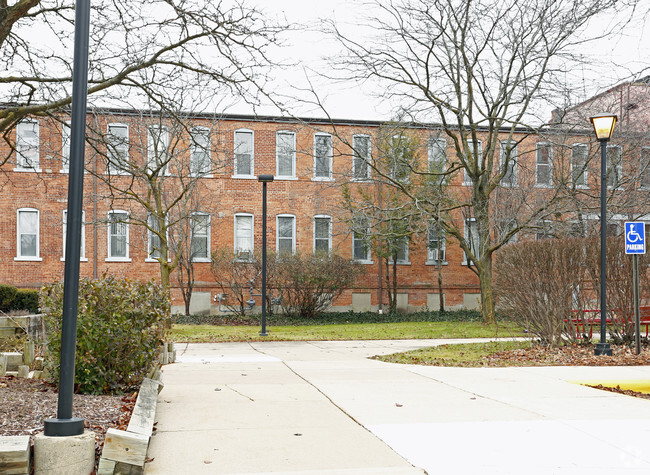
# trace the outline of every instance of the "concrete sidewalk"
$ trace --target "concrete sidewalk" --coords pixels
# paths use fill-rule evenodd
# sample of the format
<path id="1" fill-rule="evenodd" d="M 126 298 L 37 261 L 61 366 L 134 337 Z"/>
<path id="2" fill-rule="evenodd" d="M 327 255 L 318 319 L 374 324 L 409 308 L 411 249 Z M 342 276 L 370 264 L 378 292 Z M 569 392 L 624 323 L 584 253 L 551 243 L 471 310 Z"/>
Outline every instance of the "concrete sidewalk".
<path id="1" fill-rule="evenodd" d="M 446 368 L 386 364 L 366 357 L 445 343 L 440 340 L 412 340 L 408 341 L 234 343 L 178 345 L 178 363 L 164 367 L 163 380 L 165 387 L 159 396 L 157 432 L 150 445 L 146 474 L 234 474 L 238 473 L 407 474 L 423 473 L 464 474 L 645 474 L 650 473 L 650 401 L 587 388 L 570 382 L 575 380 L 650 379 L 650 367 L 554 367 L 486 369 Z"/>

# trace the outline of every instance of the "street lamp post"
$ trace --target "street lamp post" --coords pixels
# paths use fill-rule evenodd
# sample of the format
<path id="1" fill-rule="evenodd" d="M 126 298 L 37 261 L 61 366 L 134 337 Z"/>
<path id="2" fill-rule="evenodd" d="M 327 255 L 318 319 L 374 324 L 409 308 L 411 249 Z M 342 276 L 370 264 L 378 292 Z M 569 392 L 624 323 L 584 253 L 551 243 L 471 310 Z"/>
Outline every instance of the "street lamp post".
<path id="1" fill-rule="evenodd" d="M 260 336 L 268 336 L 266 328 L 266 279 L 267 257 L 267 183 L 274 180 L 274 175 L 259 175 L 258 180 L 263 183 L 262 222 L 262 281 L 261 324 Z"/>
<path id="2" fill-rule="evenodd" d="M 606 289 L 606 208 L 607 186 L 607 143 L 612 135 L 617 118 L 616 115 L 603 113 L 590 118 L 597 138 L 600 142 L 601 148 L 601 180 L 600 213 L 600 343 L 597 344 L 594 353 L 598 355 L 612 356 L 612 350 L 606 340 L 607 322 Z"/>

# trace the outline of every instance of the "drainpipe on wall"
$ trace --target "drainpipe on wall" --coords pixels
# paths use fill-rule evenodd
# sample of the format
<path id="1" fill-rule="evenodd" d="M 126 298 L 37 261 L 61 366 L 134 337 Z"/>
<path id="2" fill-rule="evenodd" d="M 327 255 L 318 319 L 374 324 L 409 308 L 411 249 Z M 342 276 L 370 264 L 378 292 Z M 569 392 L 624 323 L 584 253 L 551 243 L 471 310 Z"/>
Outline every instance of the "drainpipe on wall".
<path id="1" fill-rule="evenodd" d="M 97 262 L 98 258 L 98 229 L 97 206 L 97 190 L 98 186 L 97 181 L 97 173 L 98 169 L 97 164 L 97 154 L 95 151 L 93 154 L 93 197 L 92 195 L 93 208 L 93 279 L 98 279 L 98 266 Z"/>

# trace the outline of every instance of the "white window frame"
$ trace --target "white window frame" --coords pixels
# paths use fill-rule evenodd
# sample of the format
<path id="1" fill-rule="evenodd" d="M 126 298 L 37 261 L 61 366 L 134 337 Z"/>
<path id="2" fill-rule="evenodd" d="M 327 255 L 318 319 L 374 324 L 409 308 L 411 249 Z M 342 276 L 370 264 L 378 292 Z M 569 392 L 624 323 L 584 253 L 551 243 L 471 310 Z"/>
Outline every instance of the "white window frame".
<path id="1" fill-rule="evenodd" d="M 614 189 L 618 190 L 622 189 L 621 184 L 623 177 L 622 173 L 623 159 L 623 149 L 621 145 L 614 144 L 612 145 L 607 145 L 607 189 Z M 618 150 L 618 156 L 619 160 L 615 167 L 616 174 L 615 176 L 616 182 L 610 186 L 610 176 L 612 176 L 610 170 L 610 157 L 613 157 L 612 151 L 616 149 Z"/>
<path id="2" fill-rule="evenodd" d="M 315 133 L 313 140 L 313 176 L 312 181 L 333 181 L 333 138 L 332 134 L 326 133 Z M 317 173 L 317 138 L 329 138 L 329 144 L 328 157 L 326 157 L 328 160 L 328 172 L 327 176 L 318 176 Z"/>
<path id="3" fill-rule="evenodd" d="M 535 179 L 536 187 L 545 188 L 549 188 L 553 186 L 553 148 L 552 143 L 548 142 L 537 142 L 535 145 L 535 156 L 536 160 L 535 165 Z M 549 167 L 549 183 L 540 183 L 539 179 L 540 177 L 540 167 Z M 541 150 L 546 147 L 548 147 L 548 163 L 540 163 L 539 159 Z"/>
<path id="4" fill-rule="evenodd" d="M 85 254 L 85 243 L 86 239 L 85 230 L 85 211 L 82 210 L 81 236 L 80 259 L 81 262 L 87 262 L 88 260 Z M 67 210 L 63 210 L 62 215 L 62 224 L 63 222 L 62 231 L 62 254 L 61 261 L 65 261 L 66 242 L 67 236 Z"/>
<path id="5" fill-rule="evenodd" d="M 445 138 L 430 138 L 428 142 L 428 161 L 427 159 L 429 173 L 434 173 L 434 163 L 441 163 L 441 167 L 440 172 L 445 172 L 447 168 L 447 142 Z M 445 178 L 444 174 L 434 178 L 438 183 L 442 183 Z M 438 160 L 437 157 L 443 161 Z"/>
<path id="6" fill-rule="evenodd" d="M 410 261 L 409 248 L 410 240 L 405 236 L 399 239 L 402 241 L 404 256 L 400 260 L 399 255 L 396 264 L 399 265 L 411 265 Z M 394 262 L 391 255 L 389 259 L 389 264 L 393 264 Z"/>
<path id="7" fill-rule="evenodd" d="M 33 208 L 19 208 L 16 213 L 16 235 L 17 239 L 16 256 L 13 261 L 40 261 L 44 260 L 40 256 L 40 210 Z M 22 255 L 21 236 L 24 234 L 30 234 L 22 232 L 20 223 L 21 213 L 36 213 L 36 251 L 34 256 Z"/>
<path id="8" fill-rule="evenodd" d="M 362 264 L 372 264 L 372 258 L 369 239 L 370 233 L 370 228 L 368 225 L 364 233 L 359 233 L 352 230 L 352 257 L 355 262 Z M 355 243 L 358 241 L 363 241 L 365 244 L 366 252 L 366 256 L 363 258 L 358 258 L 355 254 Z M 362 236 L 357 239 L 357 235 Z"/>
<path id="9" fill-rule="evenodd" d="M 190 222 L 190 248 L 191 258 L 192 262 L 211 262 L 211 215 L 206 212 L 192 212 Z M 192 248 L 192 241 L 194 238 L 195 233 L 194 230 L 194 220 L 196 216 L 207 217 L 206 230 L 206 248 L 207 256 L 195 257 Z"/>
<path id="10" fill-rule="evenodd" d="M 253 130 L 245 128 L 241 128 L 234 131 L 233 136 L 233 153 L 234 159 L 233 163 L 234 167 L 233 170 L 233 178 L 255 178 L 255 135 Z M 250 174 L 242 174 L 238 173 L 238 158 L 237 160 L 238 136 L 240 134 L 249 134 L 251 142 L 250 145 Z"/>
<path id="11" fill-rule="evenodd" d="M 292 214 L 277 214 L 276 217 L 276 252 L 279 257 L 280 255 L 280 239 L 287 239 L 286 235 L 282 237 L 280 235 L 280 220 L 288 218 L 292 220 L 292 230 L 291 243 L 292 247 L 291 250 L 291 254 L 294 255 L 296 251 L 296 227 L 297 225 L 296 220 L 296 216 Z"/>
<path id="12" fill-rule="evenodd" d="M 581 189 L 588 189 L 588 171 L 587 167 L 589 150 L 588 145 L 583 143 L 574 143 L 571 148 L 571 182 L 576 188 Z M 576 180 L 576 169 L 577 167 L 574 158 L 576 155 L 575 150 L 582 149 L 584 153 L 584 162 L 581 167 L 582 171 L 580 175 L 582 183 L 578 183 L 578 180 Z"/>
<path id="13" fill-rule="evenodd" d="M 147 127 L 147 171 L 151 173 L 160 166 L 159 175 L 170 175 L 170 153 L 169 149 L 170 143 L 170 132 L 168 126 L 159 124 Z M 158 131 L 157 147 L 154 141 L 154 130 Z"/>
<path id="14" fill-rule="evenodd" d="M 275 180 L 296 180 L 296 132 L 285 130 L 276 131 L 276 173 Z M 280 159 L 282 154 L 288 152 L 281 149 L 280 136 L 285 136 L 290 137 L 290 147 L 291 149 L 288 153 L 291 163 L 291 174 L 282 174 L 280 168 Z"/>
<path id="15" fill-rule="evenodd" d="M 130 215 L 127 211 L 121 210 L 112 210 L 108 212 L 107 241 L 107 257 L 104 261 L 111 262 L 131 262 L 130 253 L 130 229 L 128 221 Z M 119 214 L 127 216 L 124 221 L 120 221 L 125 227 L 125 241 L 126 256 L 113 256 L 111 251 L 112 247 L 112 240 L 111 227 L 113 215 L 117 215 Z"/>
<path id="16" fill-rule="evenodd" d="M 321 219 L 324 220 L 328 220 L 328 234 L 327 239 L 328 247 L 327 254 L 331 256 L 332 248 L 332 217 L 328 215 L 315 215 L 313 221 L 313 251 L 315 255 L 317 251 L 316 244 L 318 240 L 325 240 L 321 237 L 317 237 L 316 230 L 317 232 L 316 221 Z"/>
<path id="17" fill-rule="evenodd" d="M 463 169 L 463 186 L 473 186 L 473 181 L 468 174 L 468 170 L 465 166 Z M 476 140 L 477 145 L 478 157 L 474 158 L 477 163 L 480 163 L 482 159 L 482 140 Z M 468 149 L 473 155 L 474 147 L 474 140 L 467 140 L 467 145 Z"/>
<path id="18" fill-rule="evenodd" d="M 512 147 L 508 166 L 509 170 L 504 175 L 500 184 L 505 187 L 518 187 L 518 172 L 517 168 L 518 158 L 518 146 L 516 142 L 510 142 Z M 507 146 L 508 148 L 509 141 L 500 141 L 500 165 L 502 171 L 505 165 Z M 510 176 L 511 178 L 509 182 L 505 179 Z"/>
<path id="19" fill-rule="evenodd" d="M 190 149 L 190 176 L 212 177 L 211 170 L 211 131 L 209 127 L 196 126 L 191 128 L 190 133 L 190 138 L 191 142 Z M 200 146 L 194 138 L 198 135 L 207 137 L 207 149 L 201 150 L 204 148 Z M 203 153 L 207 153 L 207 163 L 203 163 L 202 169 L 198 169 L 197 162 L 197 156 L 201 156 Z"/>
<path id="20" fill-rule="evenodd" d="M 127 175 L 128 171 L 124 170 L 121 166 L 126 166 L 129 162 L 130 134 L 130 129 L 128 125 L 123 123 L 109 123 L 107 126 L 107 142 L 111 143 L 107 147 L 107 156 L 106 173 L 113 175 Z M 111 137 L 120 137 L 111 133 L 111 128 L 120 128 L 126 130 L 125 142 L 120 144 L 114 145 L 118 140 L 112 140 Z M 114 147 L 118 153 L 117 160 L 111 160 L 116 157 L 113 152 Z M 119 157 L 120 152 L 124 152 L 124 157 Z M 120 164 L 120 168 L 115 166 L 116 162 Z"/>
<path id="21" fill-rule="evenodd" d="M 254 256 L 254 226 L 255 224 L 254 215 L 250 213 L 237 213 L 234 215 L 233 238 L 233 246 L 235 259 L 245 261 L 252 260 Z M 238 233 L 238 219 L 243 217 L 250 218 L 251 223 L 249 236 L 240 236 L 250 239 L 250 249 L 237 248 L 238 242 L 240 237 Z M 247 256 L 242 255 L 247 252 Z"/>
<path id="22" fill-rule="evenodd" d="M 362 182 L 370 180 L 371 176 L 372 143 L 370 135 L 366 134 L 353 134 L 352 173 L 352 181 Z M 363 157 L 358 153 L 359 147 L 358 142 L 360 139 L 367 140 L 367 156 Z M 357 165 L 362 162 L 364 162 L 366 167 L 365 174 L 359 173 L 364 170 L 357 170 Z"/>
<path id="23" fill-rule="evenodd" d="M 15 129 L 16 137 L 16 166 L 13 171 L 40 172 L 40 125 L 38 121 L 33 119 L 24 119 L 17 124 Z M 26 126 L 30 125 L 34 128 L 36 137 L 31 140 L 26 140 L 21 131 L 22 127 Z M 28 148 L 35 150 L 35 158 L 33 159 L 31 164 L 27 164 L 28 159 L 23 154 L 23 149 Z"/>
<path id="24" fill-rule="evenodd" d="M 640 164 L 639 189 L 644 190 L 650 190 L 650 146 L 646 146 L 641 148 L 640 155 Z M 644 184 L 644 178 L 647 183 Z M 646 225 L 646 229 L 648 229 L 648 225 Z M 644 150 L 645 152 L 645 158 L 644 155 Z"/>
<path id="25" fill-rule="evenodd" d="M 62 143 L 61 152 L 61 166 L 60 173 L 69 173 L 70 158 L 71 150 L 71 125 L 70 121 L 65 121 L 67 122 L 62 123 L 61 134 Z"/>
<path id="26" fill-rule="evenodd" d="M 444 231 L 441 226 L 433 221 L 429 221 L 429 226 L 427 230 L 427 258 L 426 265 L 438 265 L 439 261 L 437 253 L 438 253 L 438 248 L 433 248 L 429 245 L 432 242 L 431 235 L 433 229 L 438 229 L 436 242 L 440 241 L 442 243 L 440 249 L 442 252 L 442 259 L 440 263 L 442 265 L 447 265 L 446 254 L 446 237 Z"/>
<path id="27" fill-rule="evenodd" d="M 466 243 L 469 243 L 470 250 L 472 250 L 474 254 L 478 253 L 480 245 L 478 229 L 478 224 L 476 218 L 467 218 L 464 222 L 464 238 Z M 470 258 L 469 260 L 467 253 L 463 249 L 463 260 L 462 265 L 469 265 Z M 476 231 L 476 237 L 470 241 L 469 239 L 472 227 L 475 227 Z"/>

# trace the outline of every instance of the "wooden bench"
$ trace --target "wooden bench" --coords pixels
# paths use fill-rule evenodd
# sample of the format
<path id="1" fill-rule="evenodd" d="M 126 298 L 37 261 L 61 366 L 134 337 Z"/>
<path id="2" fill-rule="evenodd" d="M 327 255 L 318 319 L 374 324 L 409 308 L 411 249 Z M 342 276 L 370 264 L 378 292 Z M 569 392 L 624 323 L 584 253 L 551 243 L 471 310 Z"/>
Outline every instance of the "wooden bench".
<path id="1" fill-rule="evenodd" d="M 601 324 L 600 313 L 600 309 L 587 309 L 583 310 L 572 310 L 572 316 L 570 320 L 576 329 L 576 335 L 579 339 L 583 335 L 587 335 L 586 328 L 589 327 L 589 338 L 593 337 L 593 327 L 599 327 Z M 650 306 L 642 306 L 639 308 L 640 312 L 640 326 L 645 328 L 647 338 L 650 332 Z M 617 317 L 608 317 L 605 324 L 610 325 L 618 321 Z M 627 322 L 634 324 L 634 318 L 630 318 Z M 569 319 L 565 319 L 565 323 L 569 323 Z"/>

